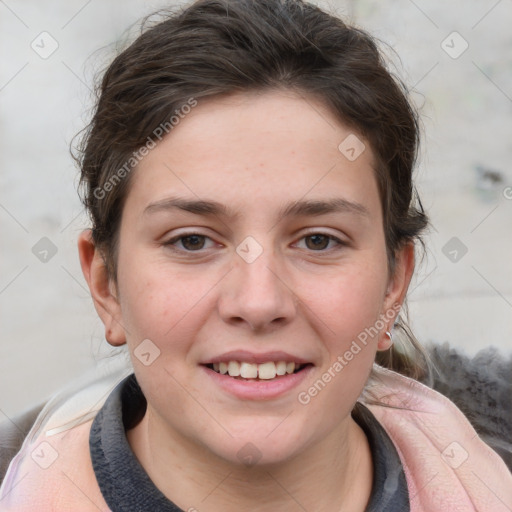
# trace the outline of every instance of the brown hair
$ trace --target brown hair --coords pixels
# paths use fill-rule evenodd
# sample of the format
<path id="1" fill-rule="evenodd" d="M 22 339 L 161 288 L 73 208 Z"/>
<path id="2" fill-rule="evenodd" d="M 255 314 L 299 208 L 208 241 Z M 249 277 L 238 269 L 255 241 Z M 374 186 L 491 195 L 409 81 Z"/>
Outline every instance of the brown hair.
<path id="1" fill-rule="evenodd" d="M 428 222 L 414 189 L 412 175 L 419 140 L 418 117 L 408 100 L 406 87 L 388 71 L 374 39 L 364 31 L 350 26 L 315 6 L 298 0 L 200 0 L 177 12 L 165 15 L 164 19 L 145 31 L 110 64 L 101 81 L 95 113 L 84 134 L 77 156 L 81 169 L 82 200 L 91 217 L 93 241 L 104 257 L 110 278 L 116 283 L 117 249 L 121 215 L 131 180 L 130 168 L 136 167 L 138 151 L 153 140 L 158 126 L 169 126 L 169 120 L 191 101 L 239 92 L 285 89 L 319 99 L 345 124 L 352 128 L 369 142 L 377 161 L 376 174 L 382 205 L 389 270 L 393 273 L 396 251 L 417 238 Z M 426 369 L 426 357 L 404 322 L 399 318 L 396 333 L 403 343 L 377 355 L 378 363 L 415 378 L 421 377 Z"/>

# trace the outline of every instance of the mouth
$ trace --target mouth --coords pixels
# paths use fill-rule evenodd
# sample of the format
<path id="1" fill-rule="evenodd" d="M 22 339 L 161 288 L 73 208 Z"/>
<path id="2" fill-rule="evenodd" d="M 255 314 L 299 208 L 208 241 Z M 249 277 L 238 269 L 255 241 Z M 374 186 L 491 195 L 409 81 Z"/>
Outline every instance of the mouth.
<path id="1" fill-rule="evenodd" d="M 268 351 L 264 353 L 256 353 L 245 350 L 234 350 L 220 355 L 203 360 L 200 364 L 208 378 L 207 388 L 211 385 L 240 400 L 257 400 L 266 401 L 293 396 L 292 391 L 303 385 L 310 377 L 315 365 L 312 361 L 287 352 L 279 351 Z"/>
<path id="2" fill-rule="evenodd" d="M 297 374 L 312 366 L 312 363 L 303 363 L 288 361 L 269 361 L 258 363 L 243 361 L 231 360 L 205 364 L 204 366 L 209 369 L 218 374 L 238 380 L 247 381 L 273 381 L 285 378 L 293 374 Z"/>

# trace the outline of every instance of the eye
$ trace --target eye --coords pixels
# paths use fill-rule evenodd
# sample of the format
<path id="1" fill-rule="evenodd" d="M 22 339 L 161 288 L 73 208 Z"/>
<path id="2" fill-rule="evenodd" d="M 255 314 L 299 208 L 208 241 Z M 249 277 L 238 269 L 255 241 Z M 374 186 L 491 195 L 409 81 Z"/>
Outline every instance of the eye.
<path id="1" fill-rule="evenodd" d="M 323 233 L 313 233 L 307 235 L 300 239 L 305 241 L 305 245 L 307 249 L 319 252 L 323 252 L 326 249 L 335 249 L 346 244 L 334 236 Z M 333 242 L 334 246 L 330 244 Z"/>
<path id="2" fill-rule="evenodd" d="M 183 250 L 188 252 L 192 252 L 199 251 L 205 248 L 206 243 L 208 240 L 213 243 L 213 241 L 207 236 L 196 233 L 186 233 L 175 237 L 171 239 L 164 243 L 165 246 L 173 246 L 178 250 Z M 178 245 L 181 244 L 181 247 Z"/>

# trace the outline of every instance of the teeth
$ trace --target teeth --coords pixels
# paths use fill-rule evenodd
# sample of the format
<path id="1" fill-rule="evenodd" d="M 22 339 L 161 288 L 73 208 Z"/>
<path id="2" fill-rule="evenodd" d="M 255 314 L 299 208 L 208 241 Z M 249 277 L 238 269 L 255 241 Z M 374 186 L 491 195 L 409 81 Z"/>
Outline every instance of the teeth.
<path id="1" fill-rule="evenodd" d="M 240 365 L 240 376 L 244 378 L 257 378 L 258 376 L 258 365 L 244 362 L 243 361 Z"/>
<path id="2" fill-rule="evenodd" d="M 275 378 L 277 373 L 276 366 L 273 362 L 269 362 L 258 365 L 258 375 L 260 379 L 268 380 L 271 379 Z"/>
<path id="3" fill-rule="evenodd" d="M 286 374 L 287 363 L 283 361 L 279 361 L 276 365 L 276 374 L 280 376 L 281 376 Z"/>
<path id="4" fill-rule="evenodd" d="M 233 377 L 240 376 L 240 363 L 239 363 L 235 361 L 230 361 L 228 364 L 227 371 L 228 369 L 228 374 Z"/>
<path id="5" fill-rule="evenodd" d="M 283 361 L 273 362 L 271 361 L 260 364 L 234 361 L 229 361 L 228 363 L 224 362 L 216 363 L 213 364 L 214 371 L 221 374 L 227 374 L 232 377 L 241 377 L 247 379 L 254 379 L 258 378 L 264 380 L 268 380 L 273 379 L 277 376 L 282 376 L 286 374 L 291 374 L 302 366 L 292 362 L 287 362 Z"/>

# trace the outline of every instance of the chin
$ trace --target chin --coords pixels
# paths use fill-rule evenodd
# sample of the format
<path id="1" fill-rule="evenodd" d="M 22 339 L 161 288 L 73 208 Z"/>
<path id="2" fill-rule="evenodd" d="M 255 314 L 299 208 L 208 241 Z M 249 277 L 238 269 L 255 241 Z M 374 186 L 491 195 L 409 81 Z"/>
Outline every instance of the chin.
<path id="1" fill-rule="evenodd" d="M 305 442 L 306 435 L 299 426 L 286 425 L 286 420 L 271 418 L 272 421 L 252 421 L 251 428 L 243 428 L 239 424 L 237 428 L 227 426 L 227 429 L 234 437 L 224 436 L 218 443 L 213 440 L 206 445 L 210 451 L 230 464 L 247 467 L 276 465 L 288 462 L 304 450 L 309 443 Z"/>

